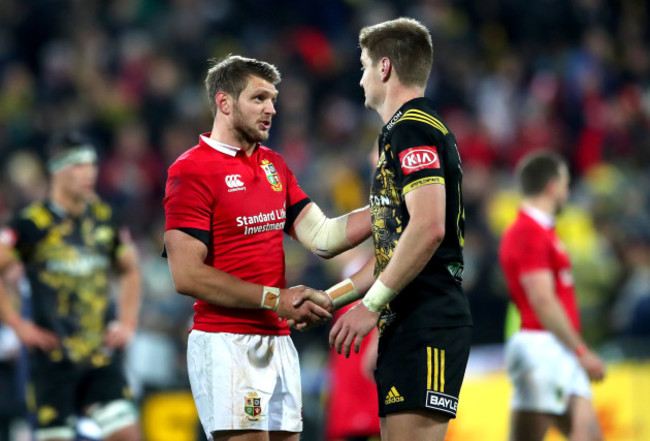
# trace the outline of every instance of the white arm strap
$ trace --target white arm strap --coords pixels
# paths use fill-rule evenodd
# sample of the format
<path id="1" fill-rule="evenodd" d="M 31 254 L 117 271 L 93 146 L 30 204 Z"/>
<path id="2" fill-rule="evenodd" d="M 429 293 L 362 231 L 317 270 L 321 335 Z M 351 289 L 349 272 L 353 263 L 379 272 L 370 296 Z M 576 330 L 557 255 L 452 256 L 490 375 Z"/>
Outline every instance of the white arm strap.
<path id="1" fill-rule="evenodd" d="M 351 248 L 352 244 L 348 241 L 346 232 L 348 219 L 348 215 L 344 215 L 337 218 L 329 219 L 314 202 L 305 215 L 295 226 L 295 230 L 296 238 L 304 245 L 316 254 L 322 257 L 332 257 Z"/>
<path id="2" fill-rule="evenodd" d="M 380 313 L 398 294 L 398 292 L 388 287 L 378 278 L 377 279 L 365 295 L 362 302 L 370 312 Z"/>

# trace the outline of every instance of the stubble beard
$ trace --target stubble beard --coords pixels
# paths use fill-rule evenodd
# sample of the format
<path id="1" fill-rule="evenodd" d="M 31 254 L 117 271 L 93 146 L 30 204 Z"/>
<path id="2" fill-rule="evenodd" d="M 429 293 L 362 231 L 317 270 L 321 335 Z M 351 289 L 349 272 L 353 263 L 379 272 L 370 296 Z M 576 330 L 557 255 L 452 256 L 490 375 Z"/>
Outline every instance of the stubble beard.
<path id="1" fill-rule="evenodd" d="M 267 140 L 269 136 L 268 131 L 262 131 L 256 128 L 257 121 L 252 125 L 248 124 L 243 114 L 240 110 L 238 105 L 234 105 L 233 110 L 234 121 L 233 123 L 234 129 L 239 137 L 248 144 L 255 144 L 263 142 Z"/>

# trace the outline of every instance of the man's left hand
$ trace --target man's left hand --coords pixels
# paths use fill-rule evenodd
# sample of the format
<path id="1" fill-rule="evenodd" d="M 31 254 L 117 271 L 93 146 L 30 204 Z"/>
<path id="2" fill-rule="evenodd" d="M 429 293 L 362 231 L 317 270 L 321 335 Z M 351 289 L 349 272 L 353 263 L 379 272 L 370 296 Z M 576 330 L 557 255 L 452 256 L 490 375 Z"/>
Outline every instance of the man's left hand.
<path id="1" fill-rule="evenodd" d="M 122 348 L 129 344 L 135 333 L 135 327 L 127 325 L 117 321 L 113 321 L 108 325 L 104 340 L 105 345 L 111 348 L 116 348 L 114 349 Z"/>
<path id="2" fill-rule="evenodd" d="M 334 347 L 339 354 L 343 353 L 347 359 L 350 354 L 350 350 L 353 343 L 355 353 L 359 353 L 361 343 L 365 337 L 376 326 L 380 314 L 369 311 L 363 303 L 364 302 L 360 302 L 343 315 L 334 325 L 330 332 L 329 341 L 330 347 Z"/>

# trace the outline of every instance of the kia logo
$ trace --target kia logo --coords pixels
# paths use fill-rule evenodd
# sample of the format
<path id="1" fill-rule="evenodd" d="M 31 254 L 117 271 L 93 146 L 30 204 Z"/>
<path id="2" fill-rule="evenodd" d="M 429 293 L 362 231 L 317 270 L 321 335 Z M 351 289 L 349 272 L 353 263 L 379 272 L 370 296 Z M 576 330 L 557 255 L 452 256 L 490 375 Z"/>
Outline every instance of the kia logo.
<path id="1" fill-rule="evenodd" d="M 244 183 L 240 180 L 241 176 L 242 175 L 236 174 L 232 174 L 234 175 L 228 175 L 225 177 L 225 181 L 226 185 L 230 188 L 236 188 L 244 186 Z"/>
<path id="2" fill-rule="evenodd" d="M 437 160 L 437 154 L 430 149 L 412 149 L 408 154 L 403 157 L 402 162 L 402 166 L 407 169 L 410 169 L 424 167 L 435 164 Z"/>

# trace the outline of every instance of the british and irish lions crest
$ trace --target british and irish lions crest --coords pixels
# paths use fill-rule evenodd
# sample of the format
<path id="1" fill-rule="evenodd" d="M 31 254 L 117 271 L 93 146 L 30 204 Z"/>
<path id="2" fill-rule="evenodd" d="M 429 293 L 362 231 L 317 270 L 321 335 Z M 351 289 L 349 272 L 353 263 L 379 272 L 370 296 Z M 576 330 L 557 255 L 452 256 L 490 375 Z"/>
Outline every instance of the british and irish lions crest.
<path id="1" fill-rule="evenodd" d="M 282 191 L 282 184 L 279 176 L 273 164 L 269 160 L 265 159 L 261 161 L 261 167 L 264 171 L 267 179 L 271 186 L 274 191 Z"/>
<path id="2" fill-rule="evenodd" d="M 262 409 L 261 408 L 261 399 L 255 392 L 251 392 L 245 399 L 245 403 L 244 410 L 247 416 L 249 421 L 259 421 L 261 416 Z"/>

